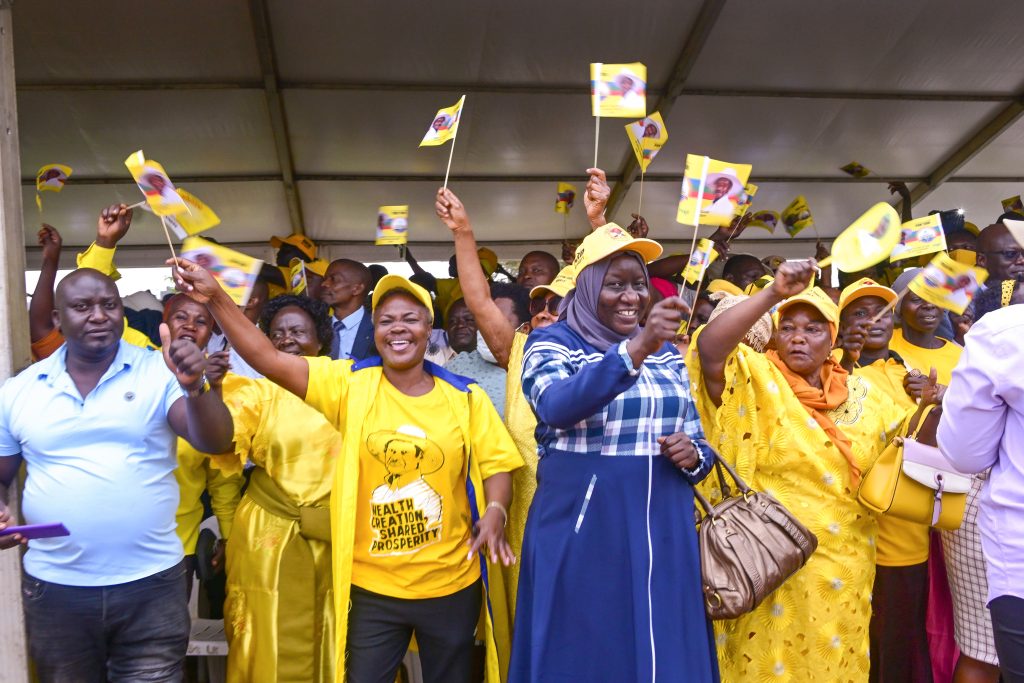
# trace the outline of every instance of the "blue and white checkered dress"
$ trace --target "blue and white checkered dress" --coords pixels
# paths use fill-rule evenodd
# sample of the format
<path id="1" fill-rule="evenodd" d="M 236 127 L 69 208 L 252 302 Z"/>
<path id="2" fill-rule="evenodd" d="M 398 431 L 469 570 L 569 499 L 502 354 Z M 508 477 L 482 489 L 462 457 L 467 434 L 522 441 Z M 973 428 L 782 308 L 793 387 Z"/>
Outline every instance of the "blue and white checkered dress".
<path id="1" fill-rule="evenodd" d="M 587 343 L 563 321 L 530 334 L 523 363 L 523 391 L 538 417 L 536 439 L 541 457 L 549 450 L 616 456 L 631 455 L 652 457 L 661 453 L 658 437 L 683 432 L 694 439 L 704 437 L 682 358 L 675 348 L 668 344 L 645 360 L 638 373 L 634 369 L 623 342 L 602 353 Z M 703 457 L 694 474 L 703 469 Z"/>

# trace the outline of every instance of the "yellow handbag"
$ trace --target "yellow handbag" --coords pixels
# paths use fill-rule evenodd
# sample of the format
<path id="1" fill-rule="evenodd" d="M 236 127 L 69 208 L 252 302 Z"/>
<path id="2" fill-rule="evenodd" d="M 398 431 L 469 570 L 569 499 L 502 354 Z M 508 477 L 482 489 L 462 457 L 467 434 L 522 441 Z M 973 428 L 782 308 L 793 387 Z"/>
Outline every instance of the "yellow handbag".
<path id="1" fill-rule="evenodd" d="M 917 428 L 911 427 L 907 437 L 895 437 L 864 476 L 858 491 L 858 499 L 864 506 L 878 513 L 945 530 L 954 530 L 959 528 L 963 519 L 967 495 L 972 485 L 972 476 L 956 470 L 937 448 L 919 443 L 915 438 L 932 407 L 928 407 L 921 418 Z"/>

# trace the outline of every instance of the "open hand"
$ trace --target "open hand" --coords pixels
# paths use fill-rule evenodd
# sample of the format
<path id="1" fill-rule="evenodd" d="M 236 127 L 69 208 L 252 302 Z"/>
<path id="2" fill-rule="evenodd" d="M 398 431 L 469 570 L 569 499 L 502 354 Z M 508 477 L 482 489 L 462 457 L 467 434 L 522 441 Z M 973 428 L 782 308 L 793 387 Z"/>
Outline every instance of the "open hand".
<path id="1" fill-rule="evenodd" d="M 108 248 L 114 248 L 119 241 L 124 237 L 130 226 L 134 210 L 128 208 L 124 203 L 119 204 L 113 204 L 102 210 L 97 223 L 96 245 L 101 247 Z"/>
<path id="2" fill-rule="evenodd" d="M 473 527 L 473 536 L 468 543 L 470 547 L 468 557 L 471 561 L 481 549 L 485 548 L 489 560 L 493 565 L 500 561 L 504 566 L 509 566 L 515 563 L 516 559 L 506 538 L 504 527 L 505 522 L 504 517 L 500 510 L 493 507 L 487 509 L 484 515 Z"/>

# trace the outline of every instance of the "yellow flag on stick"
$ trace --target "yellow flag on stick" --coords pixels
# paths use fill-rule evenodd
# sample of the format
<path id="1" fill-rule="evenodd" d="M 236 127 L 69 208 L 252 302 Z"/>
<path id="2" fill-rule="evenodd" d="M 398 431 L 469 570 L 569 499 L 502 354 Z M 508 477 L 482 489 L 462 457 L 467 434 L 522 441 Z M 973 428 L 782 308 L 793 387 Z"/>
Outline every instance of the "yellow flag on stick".
<path id="1" fill-rule="evenodd" d="M 839 169 L 858 179 L 866 177 L 871 174 L 871 171 L 856 161 L 853 161 L 843 166 Z"/>
<path id="2" fill-rule="evenodd" d="M 813 219 L 806 199 L 802 194 L 793 200 L 780 214 L 780 218 L 783 224 L 785 230 L 790 237 L 794 237 L 805 229 L 814 225 Z"/>
<path id="3" fill-rule="evenodd" d="M 899 243 L 894 247 L 890 258 L 891 262 L 946 250 L 947 246 L 944 235 L 940 214 L 934 214 L 922 218 L 913 220 L 902 224 Z"/>
<path id="4" fill-rule="evenodd" d="M 646 92 L 647 72 L 645 64 L 637 63 L 617 64 L 591 63 L 592 101 L 592 112 L 594 116 L 605 117 L 622 117 L 633 118 L 646 116 Z"/>
<path id="5" fill-rule="evenodd" d="M 626 125 L 625 128 L 642 171 L 645 172 L 655 156 L 668 139 L 667 129 L 660 113 L 656 112 L 650 116 Z"/>
<path id="6" fill-rule="evenodd" d="M 297 296 L 305 293 L 307 288 L 307 283 L 305 267 L 305 263 L 301 258 L 295 257 L 290 260 L 289 265 L 289 289 L 290 293 Z"/>
<path id="7" fill-rule="evenodd" d="M 193 236 L 185 239 L 182 248 L 182 257 L 192 261 L 209 271 L 231 298 L 236 305 L 243 306 L 247 304 L 262 266 L 263 261 L 220 245 L 200 237 Z"/>
<path id="8" fill-rule="evenodd" d="M 693 252 L 691 253 L 689 261 L 682 274 L 684 279 L 690 284 L 694 285 L 702 279 L 707 268 L 717 257 L 718 255 L 713 243 L 710 239 L 702 238 L 698 242 Z"/>
<path id="9" fill-rule="evenodd" d="M 419 146 L 438 146 L 457 136 L 458 128 L 465 99 L 464 94 L 456 104 L 438 111 Z"/>
<path id="10" fill-rule="evenodd" d="M 573 207 L 577 190 L 573 184 L 559 182 L 557 188 L 555 208 L 555 212 L 566 215 L 570 214 L 570 209 Z"/>
<path id="11" fill-rule="evenodd" d="M 1011 211 L 1024 214 L 1024 202 L 1019 194 L 1018 195 L 1002 200 L 1001 202 L 1004 212 L 1009 212 Z"/>
<path id="12" fill-rule="evenodd" d="M 742 192 L 738 200 L 735 211 L 735 216 L 740 218 L 745 215 L 752 203 L 753 198 L 758 190 L 758 186 L 752 183 L 747 183 L 744 187 Z"/>
<path id="13" fill-rule="evenodd" d="M 773 233 L 779 221 L 779 214 L 773 211 L 764 210 L 753 213 L 748 227 L 755 227 L 767 230 L 769 233 Z"/>
<path id="14" fill-rule="evenodd" d="M 188 207 L 178 192 L 163 168 L 158 162 L 146 159 L 141 149 L 125 159 L 125 164 L 144 195 L 147 203 L 151 210 L 158 216 L 168 216 L 189 211 Z"/>
<path id="15" fill-rule="evenodd" d="M 38 170 L 36 183 L 37 191 L 51 191 L 58 192 L 62 190 L 68 178 L 73 172 L 71 167 L 61 164 L 49 164 L 43 166 Z"/>
<path id="16" fill-rule="evenodd" d="M 213 210 L 194 195 L 182 188 L 177 188 L 177 192 L 188 207 L 189 211 L 175 215 L 164 217 L 167 227 L 175 233 L 179 239 L 198 234 L 219 225 L 221 221 Z M 148 204 L 143 208 L 150 209 Z"/>
<path id="17" fill-rule="evenodd" d="M 722 226 L 727 226 L 732 222 L 741 196 L 752 169 L 752 165 L 724 162 L 697 155 L 687 155 L 686 166 L 676 217 L 677 222 L 690 225 L 700 224 Z"/>
<path id="18" fill-rule="evenodd" d="M 945 252 L 939 252 L 931 262 L 921 270 L 909 284 L 907 288 L 921 298 L 941 308 L 947 309 L 957 314 L 962 314 L 988 277 L 987 271 L 982 268 L 966 266 L 953 260 Z"/>
<path id="19" fill-rule="evenodd" d="M 409 207 L 408 205 L 396 205 L 392 206 L 379 206 L 375 245 L 402 245 L 407 243 Z"/>
<path id="20" fill-rule="evenodd" d="M 870 208 L 841 233 L 833 242 L 831 256 L 824 259 L 818 265 L 823 268 L 830 263 L 843 272 L 858 272 L 886 260 L 898 243 L 900 236 L 899 216 L 891 205 L 881 202 Z"/>

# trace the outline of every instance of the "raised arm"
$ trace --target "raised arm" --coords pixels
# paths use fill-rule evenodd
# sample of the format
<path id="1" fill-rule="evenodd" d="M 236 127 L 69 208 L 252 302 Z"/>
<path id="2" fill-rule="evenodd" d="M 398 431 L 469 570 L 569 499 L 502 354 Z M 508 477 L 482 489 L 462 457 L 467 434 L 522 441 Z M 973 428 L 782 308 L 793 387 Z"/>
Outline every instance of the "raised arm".
<path id="1" fill-rule="evenodd" d="M 610 195 L 610 188 L 607 182 L 605 172 L 598 168 L 589 168 L 586 173 L 590 176 L 584 192 L 584 203 L 589 221 L 593 231 L 608 223 L 605 211 Z"/>
<path id="2" fill-rule="evenodd" d="M 284 388 L 304 399 L 308 389 L 309 369 L 307 361 L 303 358 L 278 351 L 266 336 L 257 332 L 253 326 L 208 271 L 193 262 L 179 258 L 180 267 L 173 269 L 178 289 L 197 301 L 206 304 L 232 346 L 245 361 L 255 370 Z M 221 452 L 227 449 L 221 449 L 207 452 Z M 172 258 L 167 265 L 175 264 Z"/>
<path id="3" fill-rule="evenodd" d="M 44 224 L 38 233 L 38 240 L 42 250 L 42 262 L 40 274 L 33 292 L 29 308 L 30 339 L 34 343 L 46 337 L 54 328 L 53 313 L 55 309 L 54 300 L 54 290 L 62 246 L 62 239 L 58 231 L 52 226 Z"/>
<path id="4" fill-rule="evenodd" d="M 913 220 L 912 213 L 912 200 L 910 191 L 905 182 L 899 181 L 888 184 L 888 188 L 891 194 L 899 194 L 901 201 L 901 221 L 905 223 Z"/>
<path id="5" fill-rule="evenodd" d="M 760 317 L 778 303 L 805 290 L 815 273 L 815 261 L 809 260 L 782 263 L 771 285 L 760 292 L 730 309 L 706 325 L 696 341 L 700 357 L 703 379 L 709 395 L 716 405 L 720 405 L 721 397 L 725 387 L 725 365 L 728 358 Z"/>
<path id="6" fill-rule="evenodd" d="M 406 245 L 405 254 L 405 259 L 408 265 L 412 268 L 414 277 L 416 282 L 433 293 L 437 294 L 437 284 L 436 277 L 423 269 L 413 255 L 410 249 Z"/>
<path id="7" fill-rule="evenodd" d="M 438 190 L 435 207 L 438 217 L 453 233 L 460 286 L 465 300 L 476 321 L 478 329 L 501 367 L 507 369 L 509 355 L 514 338 L 515 330 L 490 296 L 489 283 L 477 257 L 477 245 L 467 213 L 462 203 L 452 191 L 443 188 Z"/>

